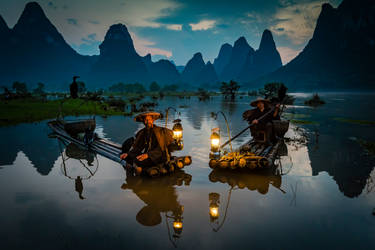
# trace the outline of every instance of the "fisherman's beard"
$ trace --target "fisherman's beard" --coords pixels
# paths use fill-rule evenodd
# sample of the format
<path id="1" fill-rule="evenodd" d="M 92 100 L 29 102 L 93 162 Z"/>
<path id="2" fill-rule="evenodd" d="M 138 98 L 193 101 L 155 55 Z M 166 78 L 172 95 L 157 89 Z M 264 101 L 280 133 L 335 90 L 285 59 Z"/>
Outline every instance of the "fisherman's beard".
<path id="1" fill-rule="evenodd" d="M 153 127 L 153 124 L 151 123 L 146 123 L 145 126 L 148 130 L 149 129 Z"/>

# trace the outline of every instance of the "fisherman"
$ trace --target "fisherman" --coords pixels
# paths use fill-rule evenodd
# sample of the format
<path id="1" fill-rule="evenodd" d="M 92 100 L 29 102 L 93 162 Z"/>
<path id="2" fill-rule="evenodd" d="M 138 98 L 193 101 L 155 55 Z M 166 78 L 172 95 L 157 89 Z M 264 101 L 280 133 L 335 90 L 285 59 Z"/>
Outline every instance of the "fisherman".
<path id="1" fill-rule="evenodd" d="M 249 104 L 252 106 L 257 108 L 243 112 L 243 118 L 253 125 L 250 128 L 252 136 L 258 140 L 260 132 L 265 132 L 265 143 L 270 144 L 274 137 L 272 120 L 280 120 L 279 114 L 279 110 L 280 104 L 276 104 L 274 111 L 271 111 L 270 106 L 269 108 L 270 101 L 262 98 L 258 98 Z M 262 119 L 259 118 L 265 115 Z"/>
<path id="2" fill-rule="evenodd" d="M 70 85 L 70 92 L 71 98 L 76 99 L 78 96 L 78 83 L 76 81 L 77 78 L 79 78 L 79 76 L 73 76 L 73 81 Z"/>
<path id="3" fill-rule="evenodd" d="M 161 114 L 157 112 L 145 112 L 135 116 L 135 121 L 144 123 L 145 127 L 137 133 L 135 139 L 131 138 L 124 142 L 120 158 L 124 160 L 131 165 L 135 164 L 136 173 L 139 174 L 143 171 L 147 172 L 151 177 L 161 173 L 166 175 L 167 171 L 164 167 L 164 163 L 170 159 L 169 151 L 168 147 L 174 142 L 172 130 L 155 125 L 154 121 L 160 118 Z"/>

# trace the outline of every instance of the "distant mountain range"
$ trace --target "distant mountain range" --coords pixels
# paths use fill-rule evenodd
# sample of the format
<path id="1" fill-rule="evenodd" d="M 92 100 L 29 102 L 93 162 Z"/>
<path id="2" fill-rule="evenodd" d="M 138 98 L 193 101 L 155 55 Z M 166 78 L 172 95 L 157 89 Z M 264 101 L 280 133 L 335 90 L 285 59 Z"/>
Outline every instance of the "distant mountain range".
<path id="1" fill-rule="evenodd" d="M 96 56 L 84 56 L 79 54 L 69 46 L 53 24 L 48 20 L 39 4 L 35 2 L 27 3 L 16 25 L 11 30 L 0 15 L 0 85 L 9 85 L 14 81 L 22 81 L 34 86 L 38 82 L 44 82 L 48 89 L 66 89 L 73 75 L 80 75 L 90 88 L 106 88 L 118 82 L 131 83 L 139 82 L 147 85 L 154 80 L 161 85 L 177 84 L 186 89 L 195 89 L 201 86 L 217 89 L 221 81 L 235 80 L 247 88 L 257 88 L 270 81 L 284 82 L 289 88 L 298 90 L 333 89 L 374 88 L 375 76 L 373 69 L 375 54 L 375 0 L 344 0 L 336 10 L 330 4 L 324 4 L 312 38 L 302 52 L 288 64 L 283 66 L 271 32 L 267 29 L 263 33 L 259 48 L 255 50 L 249 45 L 244 37 L 240 37 L 233 46 L 227 43 L 223 44 L 214 63 L 204 61 L 201 53 L 197 53 L 183 66 L 177 66 L 170 60 L 151 61 L 151 55 L 141 56 L 136 52 L 132 39 L 125 25 L 116 23 L 109 28 L 103 42 L 99 46 L 100 54 Z"/>
<path id="2" fill-rule="evenodd" d="M 300 90 L 314 90 L 319 89 L 334 90 L 343 89 L 348 90 L 375 89 L 375 0 L 343 0 L 341 4 L 335 9 L 329 4 L 324 4 L 316 25 L 314 33 L 312 38 L 302 52 L 294 59 L 289 63 L 270 74 L 247 84 L 247 86 L 252 86 L 261 85 L 266 82 L 277 81 L 286 83 L 289 88 Z"/>

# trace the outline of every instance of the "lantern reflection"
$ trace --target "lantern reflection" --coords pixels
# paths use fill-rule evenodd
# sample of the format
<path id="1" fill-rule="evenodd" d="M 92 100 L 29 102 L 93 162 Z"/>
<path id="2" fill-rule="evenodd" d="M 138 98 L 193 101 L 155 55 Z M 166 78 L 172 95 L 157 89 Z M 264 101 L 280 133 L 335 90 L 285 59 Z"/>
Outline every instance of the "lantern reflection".
<path id="1" fill-rule="evenodd" d="M 210 201 L 209 208 L 210 222 L 215 222 L 219 217 L 219 211 L 220 195 L 217 193 L 209 193 L 209 203 Z"/>

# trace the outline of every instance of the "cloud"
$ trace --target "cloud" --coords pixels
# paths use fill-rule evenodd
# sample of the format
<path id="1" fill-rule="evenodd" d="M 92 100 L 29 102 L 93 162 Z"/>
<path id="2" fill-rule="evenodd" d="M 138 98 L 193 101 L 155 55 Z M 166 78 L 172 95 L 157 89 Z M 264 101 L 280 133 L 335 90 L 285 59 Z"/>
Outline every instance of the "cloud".
<path id="1" fill-rule="evenodd" d="M 97 35 L 96 33 L 92 33 L 81 39 L 82 44 L 81 42 L 79 45 L 75 44 L 72 44 L 72 47 L 80 53 L 84 54 L 85 55 L 94 55 L 99 54 L 99 48 L 98 48 L 101 42 L 98 40 L 97 39 Z"/>
<path id="2" fill-rule="evenodd" d="M 180 4 L 172 0 L 147 0 L 139 1 L 135 0 L 126 2 L 121 6 L 119 7 L 122 18 L 118 21 L 122 21 L 130 26 L 139 27 L 148 27 L 157 28 L 162 26 L 162 24 L 155 20 L 167 16 L 180 6 Z"/>
<path id="3" fill-rule="evenodd" d="M 296 57 L 301 51 L 302 50 L 295 49 L 288 47 L 277 47 L 278 52 L 279 51 L 282 61 L 283 65 L 287 64 L 288 63 Z"/>
<path id="4" fill-rule="evenodd" d="M 210 29 L 214 27 L 216 22 L 215 20 L 203 20 L 199 22 L 194 24 L 195 23 L 191 23 L 188 25 L 190 25 L 192 30 L 194 31 L 199 30 L 206 30 Z"/>
<path id="5" fill-rule="evenodd" d="M 72 25 L 77 26 L 78 24 L 78 20 L 74 18 L 70 18 L 66 19 L 67 22 Z"/>
<path id="6" fill-rule="evenodd" d="M 136 50 L 139 54 L 143 56 L 149 53 L 152 55 L 160 55 L 164 56 L 168 58 L 172 57 L 172 52 L 167 50 L 162 49 L 153 47 L 149 47 L 155 45 L 155 43 L 151 41 L 137 37 L 133 32 L 130 32 L 130 34 L 133 40 L 134 46 Z"/>
<path id="7" fill-rule="evenodd" d="M 182 25 L 180 24 L 169 24 L 171 25 L 166 25 L 167 29 L 179 31 L 183 30 L 182 29 Z"/>
<path id="8" fill-rule="evenodd" d="M 312 37 L 313 32 L 315 28 L 316 22 L 320 12 L 322 3 L 327 2 L 323 0 L 314 1 L 309 3 L 300 3 L 296 4 L 292 2 L 284 0 L 280 3 L 285 5 L 287 7 L 280 8 L 273 17 L 274 24 L 271 25 L 271 29 L 274 33 L 278 35 L 285 36 L 290 39 L 293 44 L 298 45 L 302 44 Z"/>

